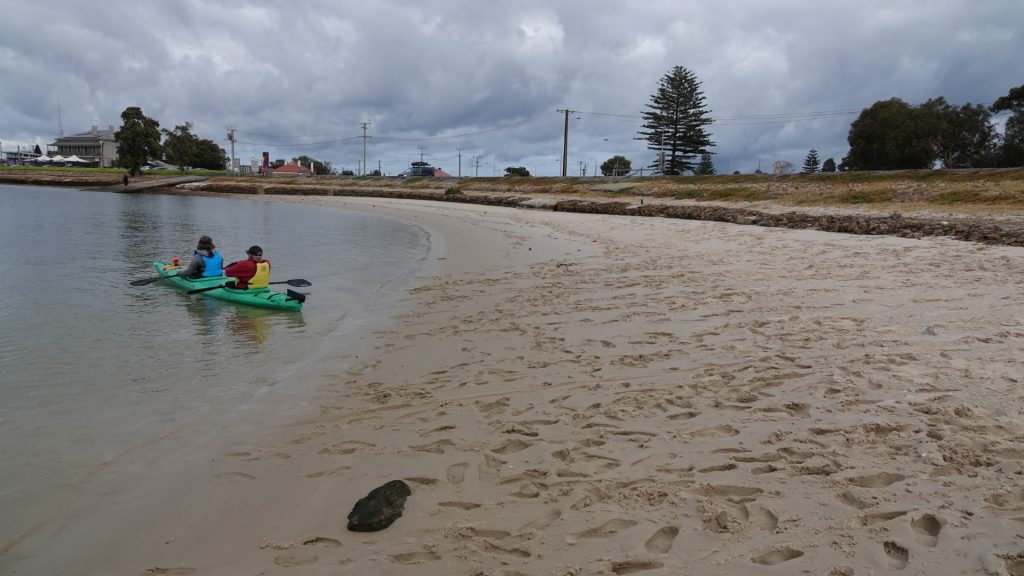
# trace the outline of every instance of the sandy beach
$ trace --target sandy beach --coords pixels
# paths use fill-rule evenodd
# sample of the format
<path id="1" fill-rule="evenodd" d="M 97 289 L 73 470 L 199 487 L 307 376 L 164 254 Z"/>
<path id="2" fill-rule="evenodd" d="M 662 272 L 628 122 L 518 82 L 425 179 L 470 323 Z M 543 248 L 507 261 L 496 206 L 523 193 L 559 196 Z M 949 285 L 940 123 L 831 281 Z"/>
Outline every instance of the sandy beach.
<path id="1" fill-rule="evenodd" d="M 408 292 L 389 327 L 339 361 L 346 370 L 313 369 L 320 393 L 308 400 L 308 416 L 230 447 L 147 502 L 125 502 L 142 510 L 131 525 L 99 527 L 118 536 L 107 549 L 61 550 L 87 574 L 365 574 L 397 575 L 782 574 L 1024 574 L 1024 250 L 950 240 L 858 236 L 680 220 L 577 214 L 429 202 L 321 197 L 260 197 L 257 201 L 283 201 L 370 211 L 413 221 L 432 232 L 432 267 Z M 394 478 L 412 487 L 403 517 L 381 533 L 348 532 L 345 518 L 358 498 Z"/>

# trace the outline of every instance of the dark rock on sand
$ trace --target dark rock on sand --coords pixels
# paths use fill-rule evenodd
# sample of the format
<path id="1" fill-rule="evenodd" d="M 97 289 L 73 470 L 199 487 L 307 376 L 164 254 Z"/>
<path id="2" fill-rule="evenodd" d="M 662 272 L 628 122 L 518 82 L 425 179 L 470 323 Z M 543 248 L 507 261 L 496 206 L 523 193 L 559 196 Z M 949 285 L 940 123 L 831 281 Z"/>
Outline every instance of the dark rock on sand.
<path id="1" fill-rule="evenodd" d="M 382 530 L 389 526 L 402 515 L 406 498 L 411 495 L 411 490 L 407 484 L 400 480 L 393 480 L 371 491 L 368 495 L 357 502 L 348 516 L 348 530 L 362 532 L 370 532 Z"/>

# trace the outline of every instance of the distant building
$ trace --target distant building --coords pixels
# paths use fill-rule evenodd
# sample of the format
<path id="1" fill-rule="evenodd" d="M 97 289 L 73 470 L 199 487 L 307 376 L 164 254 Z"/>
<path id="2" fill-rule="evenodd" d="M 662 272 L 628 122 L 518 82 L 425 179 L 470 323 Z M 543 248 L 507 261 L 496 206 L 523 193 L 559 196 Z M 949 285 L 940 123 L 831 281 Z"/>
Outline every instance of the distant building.
<path id="1" fill-rule="evenodd" d="M 274 176 L 308 176 L 313 175 L 313 171 L 309 168 L 302 165 L 296 161 L 273 169 L 271 175 Z"/>
<path id="2" fill-rule="evenodd" d="M 26 148 L 24 151 L 19 148 L 14 151 L 4 151 L 2 161 L 7 165 L 15 166 L 20 165 L 32 165 L 41 155 L 34 152 L 32 148 Z"/>
<path id="3" fill-rule="evenodd" d="M 112 167 L 117 160 L 117 148 L 114 136 L 114 126 L 110 125 L 107 130 L 100 130 L 95 125 L 87 132 L 60 137 L 48 147 L 49 156 L 58 155 L 65 157 L 76 156 L 87 162 L 95 163 L 102 167 Z"/>

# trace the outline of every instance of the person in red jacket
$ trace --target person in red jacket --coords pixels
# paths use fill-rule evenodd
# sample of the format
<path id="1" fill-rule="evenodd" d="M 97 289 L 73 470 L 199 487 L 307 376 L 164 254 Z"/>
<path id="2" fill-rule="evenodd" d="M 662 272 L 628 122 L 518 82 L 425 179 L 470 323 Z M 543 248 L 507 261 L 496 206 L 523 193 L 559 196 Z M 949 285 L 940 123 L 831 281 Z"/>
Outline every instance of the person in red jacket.
<path id="1" fill-rule="evenodd" d="M 253 245 L 247 251 L 248 259 L 231 264 L 224 269 L 224 275 L 235 278 L 235 289 L 252 289 L 267 288 L 270 280 L 270 262 L 263 259 L 263 250 L 258 246 Z"/>

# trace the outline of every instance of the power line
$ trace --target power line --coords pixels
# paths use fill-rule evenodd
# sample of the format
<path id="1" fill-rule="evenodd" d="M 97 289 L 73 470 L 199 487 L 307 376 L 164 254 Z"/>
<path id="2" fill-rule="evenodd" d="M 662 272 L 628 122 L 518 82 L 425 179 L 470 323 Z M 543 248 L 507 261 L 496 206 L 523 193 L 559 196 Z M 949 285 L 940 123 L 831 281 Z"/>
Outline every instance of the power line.
<path id="1" fill-rule="evenodd" d="M 257 146 L 280 147 L 290 147 L 311 146 L 331 144 L 347 141 L 361 139 L 362 135 L 357 135 L 346 138 L 324 141 L 300 143 L 278 143 L 256 142 L 252 142 L 237 140 L 237 143 Z"/>
<path id="2" fill-rule="evenodd" d="M 529 120 L 510 125 L 483 129 L 474 131 L 441 136 L 421 137 L 375 136 L 378 141 L 399 142 L 425 142 L 461 138 L 502 131 L 515 129 L 530 125 L 549 121 L 546 117 Z M 308 146 L 334 143 L 363 138 L 362 134 L 343 138 L 312 142 L 294 143 L 281 143 L 237 141 L 238 143 L 251 145 L 292 147 L 297 146 Z M 318 135 L 274 135 L 237 130 L 238 134 L 245 134 L 253 136 L 263 136 L 276 139 L 287 139 L 320 138 L 326 136 L 330 136 L 334 134 Z"/>

